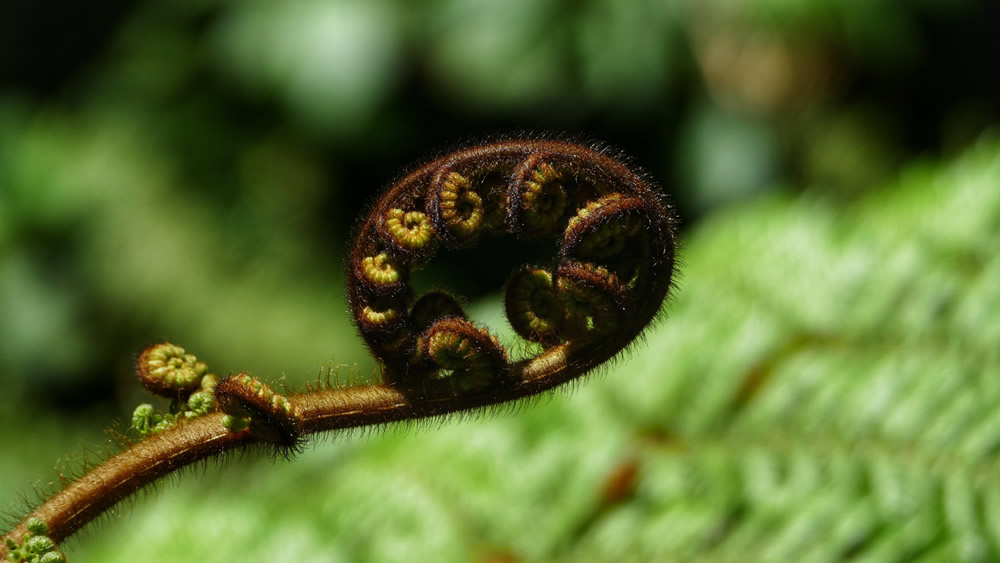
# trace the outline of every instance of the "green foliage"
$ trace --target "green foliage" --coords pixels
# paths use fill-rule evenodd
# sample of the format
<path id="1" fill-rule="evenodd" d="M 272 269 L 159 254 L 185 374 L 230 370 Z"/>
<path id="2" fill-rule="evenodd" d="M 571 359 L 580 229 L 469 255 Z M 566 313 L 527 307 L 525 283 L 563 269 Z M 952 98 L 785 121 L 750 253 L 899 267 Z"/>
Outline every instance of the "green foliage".
<path id="1" fill-rule="evenodd" d="M 148 551 L 168 560 L 291 559 L 305 561 L 464 561 L 506 556 L 531 560 L 601 561 L 616 560 L 825 561 L 994 560 L 1000 557 L 1000 488 L 995 479 L 1000 443 L 998 357 L 1000 298 L 1000 143 L 984 141 L 952 165 L 911 167 L 898 182 L 844 209 L 821 206 L 815 199 L 776 197 L 716 214 L 689 237 L 682 289 L 670 307 L 670 316 L 633 355 L 606 375 L 513 417 L 449 424 L 432 432 L 393 431 L 366 444 L 351 441 L 322 444 L 291 464 L 235 466 L 167 492 L 80 546 L 79 560 L 117 561 Z M 486 302 L 471 315 L 479 319 L 502 315 L 496 303 Z"/>

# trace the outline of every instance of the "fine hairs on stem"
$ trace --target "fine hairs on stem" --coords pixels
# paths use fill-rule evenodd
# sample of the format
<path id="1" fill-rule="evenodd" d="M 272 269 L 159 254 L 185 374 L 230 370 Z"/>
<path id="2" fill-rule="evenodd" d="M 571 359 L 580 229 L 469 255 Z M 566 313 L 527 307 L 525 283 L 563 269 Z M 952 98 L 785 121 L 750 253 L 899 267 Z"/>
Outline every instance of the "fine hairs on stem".
<path id="1" fill-rule="evenodd" d="M 131 425 L 143 438 L 90 470 L 49 498 L 5 535 L 0 554 L 26 553 L 28 543 L 58 543 L 136 491 L 189 464 L 239 448 L 269 445 L 288 457 L 296 454 L 307 436 L 319 432 L 419 419 L 504 404 L 550 390 L 589 372 L 623 352 L 657 316 L 674 283 L 677 214 L 645 178 L 609 152 L 555 139 L 514 139 L 475 146 L 445 155 L 414 170 L 391 186 L 361 224 L 349 256 L 347 296 L 358 332 L 381 365 L 381 383 L 340 387 L 321 386 L 285 395 L 245 372 L 221 380 L 182 348 L 166 343 L 148 347 L 136 362 L 140 380 L 151 392 L 172 399 L 170 412 L 160 413 L 147 404 L 136 409 Z M 433 258 L 438 250 L 468 247 L 490 236 L 512 236 L 522 240 L 555 242 L 559 252 L 547 263 L 521 266 L 508 276 L 504 301 L 506 315 L 531 356 L 513 361 L 493 333 L 467 319 L 458 298 L 438 291 L 416 296 L 410 286 L 411 273 Z"/>

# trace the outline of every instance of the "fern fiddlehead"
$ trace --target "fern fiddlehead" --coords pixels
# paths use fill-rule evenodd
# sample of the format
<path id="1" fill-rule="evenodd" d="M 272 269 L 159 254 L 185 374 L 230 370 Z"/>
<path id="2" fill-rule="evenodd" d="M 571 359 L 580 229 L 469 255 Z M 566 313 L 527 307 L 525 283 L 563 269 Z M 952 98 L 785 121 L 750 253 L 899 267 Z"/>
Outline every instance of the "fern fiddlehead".
<path id="1" fill-rule="evenodd" d="M 6 537 L 21 542 L 28 532 L 28 521 L 45 523 L 48 536 L 56 543 L 140 488 L 192 462 L 255 444 L 272 444 L 287 454 L 295 451 L 305 436 L 317 432 L 422 418 L 506 403 L 552 389 L 590 371 L 625 350 L 656 316 L 673 284 L 677 220 L 673 211 L 638 173 L 605 152 L 562 141 L 528 139 L 482 145 L 451 153 L 421 166 L 391 186 L 361 225 L 349 258 L 347 295 L 358 331 L 381 365 L 382 383 L 280 394 L 263 382 L 244 373 L 219 380 L 203 364 L 180 348 L 166 343 L 148 348 L 139 358 L 140 380 L 153 392 L 174 399 L 170 414 L 158 415 L 146 404 L 137 409 L 132 421 L 144 438 L 96 467 L 43 503 Z M 530 343 L 528 357 L 512 358 L 491 331 L 468 320 L 458 299 L 439 291 L 416 297 L 410 285 L 411 274 L 441 250 L 470 246 L 485 236 L 511 236 L 523 240 L 555 242 L 559 252 L 546 264 L 525 265 L 508 278 L 504 305 L 514 331 Z"/>

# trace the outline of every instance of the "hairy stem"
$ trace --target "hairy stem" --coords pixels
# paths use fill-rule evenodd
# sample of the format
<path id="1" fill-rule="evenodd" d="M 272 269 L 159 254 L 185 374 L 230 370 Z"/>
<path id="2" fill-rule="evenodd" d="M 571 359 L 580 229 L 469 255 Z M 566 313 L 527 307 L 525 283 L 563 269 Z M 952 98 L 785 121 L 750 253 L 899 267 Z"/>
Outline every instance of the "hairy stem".
<path id="1" fill-rule="evenodd" d="M 50 498 L 10 532 L 9 536 L 20 542 L 26 530 L 26 521 L 32 516 L 40 518 L 49 525 L 49 536 L 58 543 L 123 499 L 156 480 L 192 463 L 213 456 L 220 455 L 232 449 L 252 442 L 254 438 L 248 433 L 231 433 L 221 425 L 222 413 L 214 413 L 180 425 L 142 440 L 97 466 Z M 0 553 L 6 557 L 6 547 Z"/>
<path id="2" fill-rule="evenodd" d="M 83 476 L 53 496 L 24 519 L 8 536 L 20 542 L 27 530 L 25 522 L 32 517 L 40 518 L 49 525 L 49 536 L 58 543 L 125 498 L 153 482 L 193 463 L 226 453 L 234 449 L 260 442 L 250 431 L 232 432 L 222 425 L 223 413 L 217 412 L 188 421 L 146 438 L 90 470 Z M 315 391 L 287 396 L 293 405 L 301 411 L 303 434 L 426 418 L 515 401 L 553 388 L 578 376 L 580 372 L 567 366 L 564 360 L 567 346 L 552 349 L 542 356 L 519 363 L 515 371 L 519 383 L 476 396 L 462 395 L 422 398 L 413 397 L 385 384 L 365 385 Z M 1 547 L 0 555 L 6 556 L 6 547 Z M 563 368 L 553 371 L 554 365 Z"/>

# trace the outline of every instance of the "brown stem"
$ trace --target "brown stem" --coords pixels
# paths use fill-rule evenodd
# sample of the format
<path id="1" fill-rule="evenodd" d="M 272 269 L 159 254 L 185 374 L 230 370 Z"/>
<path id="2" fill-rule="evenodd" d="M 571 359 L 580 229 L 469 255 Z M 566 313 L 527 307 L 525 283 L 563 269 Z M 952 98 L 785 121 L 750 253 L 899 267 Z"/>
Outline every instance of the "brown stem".
<path id="1" fill-rule="evenodd" d="M 40 518 L 48 524 L 50 537 L 56 542 L 63 540 L 102 513 L 148 484 L 176 470 L 207 457 L 222 454 L 234 448 L 251 443 L 255 439 L 248 433 L 231 433 L 221 425 L 223 413 L 213 413 L 176 426 L 161 433 L 153 435 L 135 444 L 92 469 L 49 499 L 28 516 Z M 26 519 L 10 532 L 9 537 L 20 543 L 26 530 Z M 1 546 L 0 555 L 6 556 L 6 546 Z"/>
<path id="2" fill-rule="evenodd" d="M 20 544 L 25 533 L 27 518 L 38 517 L 48 524 L 50 537 L 56 542 L 64 540 L 96 517 L 137 491 L 172 472 L 199 461 L 260 442 L 249 430 L 232 432 L 222 425 L 223 413 L 217 412 L 186 421 L 135 444 L 92 469 L 33 511 L 7 535 Z M 517 383 L 492 390 L 487 394 L 423 398 L 410 396 L 388 385 L 364 385 L 334 389 L 324 389 L 292 395 L 287 397 L 302 414 L 302 433 L 306 434 L 443 415 L 518 400 L 553 388 L 589 370 L 569 367 L 565 361 L 570 344 L 552 348 L 538 357 L 515 365 L 514 376 Z M 6 557 L 6 547 L 0 547 L 0 555 Z"/>

